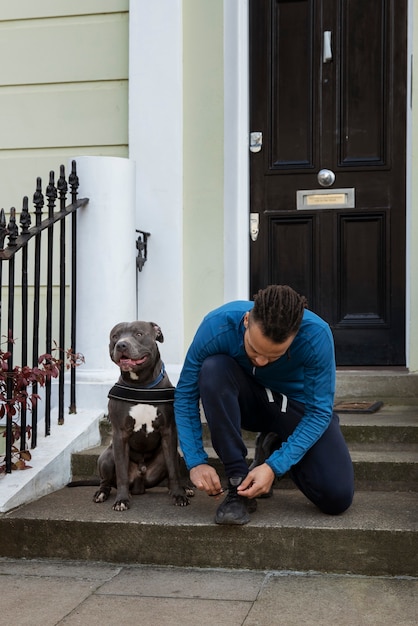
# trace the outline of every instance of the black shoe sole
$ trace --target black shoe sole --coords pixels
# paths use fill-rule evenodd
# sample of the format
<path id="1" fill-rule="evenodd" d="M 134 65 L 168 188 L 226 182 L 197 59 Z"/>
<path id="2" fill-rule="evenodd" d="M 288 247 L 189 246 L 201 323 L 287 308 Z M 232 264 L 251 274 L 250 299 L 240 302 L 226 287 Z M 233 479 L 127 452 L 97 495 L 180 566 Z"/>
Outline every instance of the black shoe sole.
<path id="1" fill-rule="evenodd" d="M 250 516 L 249 515 L 244 517 L 244 518 L 235 519 L 229 518 L 231 519 L 218 519 L 216 515 L 215 516 L 215 523 L 219 525 L 243 525 L 247 524 L 250 520 Z"/>

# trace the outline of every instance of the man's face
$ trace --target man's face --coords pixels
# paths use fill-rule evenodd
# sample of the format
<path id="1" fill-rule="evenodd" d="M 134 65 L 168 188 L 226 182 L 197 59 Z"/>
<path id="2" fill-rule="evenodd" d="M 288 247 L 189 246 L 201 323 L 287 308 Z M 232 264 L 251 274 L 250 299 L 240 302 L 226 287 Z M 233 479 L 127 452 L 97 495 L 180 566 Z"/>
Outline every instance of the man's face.
<path id="1" fill-rule="evenodd" d="M 287 340 L 282 343 L 276 343 L 264 336 L 259 325 L 254 322 L 249 323 L 249 312 L 244 316 L 244 325 L 246 329 L 244 335 L 244 346 L 246 353 L 252 364 L 258 367 L 262 367 L 278 359 L 286 353 L 295 337 L 293 333 Z"/>

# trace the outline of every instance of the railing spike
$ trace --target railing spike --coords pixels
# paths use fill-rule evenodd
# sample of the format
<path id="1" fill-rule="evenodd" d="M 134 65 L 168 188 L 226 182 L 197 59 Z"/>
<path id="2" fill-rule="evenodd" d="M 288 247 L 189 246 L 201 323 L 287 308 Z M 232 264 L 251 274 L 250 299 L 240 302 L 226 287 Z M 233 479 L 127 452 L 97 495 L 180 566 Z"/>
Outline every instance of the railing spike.
<path id="1" fill-rule="evenodd" d="M 33 197 L 33 202 L 35 206 L 36 225 L 39 225 L 41 221 L 42 209 L 44 205 L 44 197 L 42 191 L 42 180 L 39 176 L 37 178 L 36 190 Z"/>
<path id="2" fill-rule="evenodd" d="M 71 173 L 69 177 L 69 182 L 73 199 L 73 203 L 75 200 L 77 195 L 77 191 L 79 186 L 79 179 L 77 175 L 76 168 L 76 162 L 74 159 L 72 162 L 72 166 Z"/>
<path id="3" fill-rule="evenodd" d="M 60 197 L 61 200 L 65 200 L 68 189 L 68 185 L 65 176 L 65 169 L 64 165 L 60 165 L 60 176 L 57 182 L 57 187 L 59 191 Z"/>
<path id="4" fill-rule="evenodd" d="M 7 234 L 7 229 L 5 213 L 3 207 L 0 211 L 0 249 L 3 250 L 4 248 L 4 241 Z"/>
<path id="5" fill-rule="evenodd" d="M 49 179 L 49 183 L 46 190 L 46 195 L 48 199 L 48 203 L 49 217 L 52 217 L 53 215 L 55 205 L 55 201 L 57 197 L 57 190 L 54 182 L 55 176 L 54 171 L 50 171 Z"/>
<path id="6" fill-rule="evenodd" d="M 9 223 L 7 228 L 9 241 L 8 244 L 9 247 L 12 247 L 16 245 L 16 240 L 18 236 L 18 227 L 16 223 L 16 211 L 15 207 L 11 207 L 10 212 L 10 216 Z"/>
<path id="7" fill-rule="evenodd" d="M 24 195 L 23 199 L 22 210 L 20 217 L 21 232 L 23 233 L 27 233 L 31 224 L 31 218 L 28 207 L 28 197 Z"/>

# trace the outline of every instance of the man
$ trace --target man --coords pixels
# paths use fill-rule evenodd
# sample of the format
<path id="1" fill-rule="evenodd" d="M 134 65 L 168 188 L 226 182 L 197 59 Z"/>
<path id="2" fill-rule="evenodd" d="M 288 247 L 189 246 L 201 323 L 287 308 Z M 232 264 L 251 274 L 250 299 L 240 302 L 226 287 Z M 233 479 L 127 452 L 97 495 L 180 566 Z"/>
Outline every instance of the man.
<path id="1" fill-rule="evenodd" d="M 180 443 L 192 483 L 212 497 L 222 494 L 220 479 L 215 469 L 208 464 L 208 457 L 203 447 L 199 403 L 201 399 L 215 451 L 223 463 L 228 481 L 228 493 L 216 512 L 215 522 L 219 524 L 246 524 L 256 507 L 256 498 L 270 493 L 275 476 L 281 477 L 287 472 L 301 491 L 326 514 L 340 514 L 350 506 L 353 498 L 353 471 L 351 459 L 339 426 L 338 416 L 333 412 L 335 381 L 335 363 L 333 338 L 327 323 L 306 308 L 306 299 L 287 286 L 273 284 L 257 293 L 253 302 L 239 301 L 226 304 L 208 314 L 199 327 L 188 351 L 175 393 L 175 414 Z M 246 458 L 247 452 L 240 429 L 262 433 L 258 439 L 260 448 L 270 440 L 270 450 L 249 469 Z"/>

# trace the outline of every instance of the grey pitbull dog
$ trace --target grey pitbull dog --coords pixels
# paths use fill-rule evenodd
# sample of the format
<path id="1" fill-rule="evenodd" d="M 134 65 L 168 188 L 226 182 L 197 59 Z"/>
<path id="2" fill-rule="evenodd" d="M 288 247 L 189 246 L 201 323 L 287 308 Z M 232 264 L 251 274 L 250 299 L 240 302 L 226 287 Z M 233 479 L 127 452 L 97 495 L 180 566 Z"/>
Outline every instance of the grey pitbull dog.
<path id="1" fill-rule="evenodd" d="M 168 377 L 156 342 L 164 340 L 160 327 L 153 322 L 135 321 L 130 323 L 124 322 L 118 324 L 110 331 L 109 356 L 120 369 L 119 380 L 109 393 L 108 416 L 112 426 L 112 444 L 99 456 L 98 463 L 100 486 L 93 499 L 98 504 L 108 499 L 112 487 L 116 487 L 117 491 L 113 509 L 119 511 L 129 509 L 131 495 L 143 494 L 147 488 L 155 487 L 167 478 L 169 491 L 175 505 L 184 506 L 189 504 L 189 496 L 193 496 L 193 490 L 187 488 L 181 480 L 177 436 L 173 410 L 174 388 Z"/>

